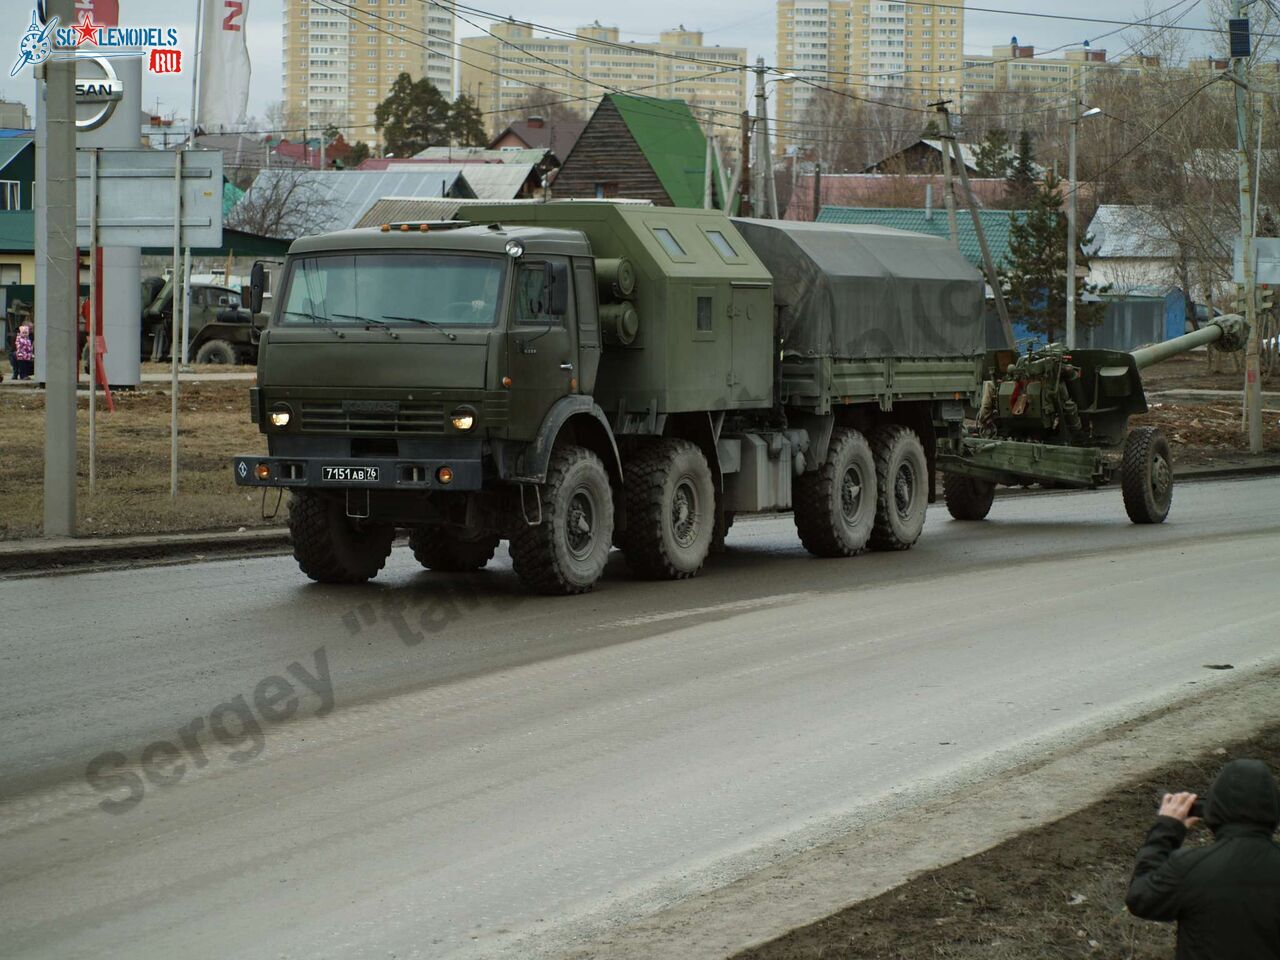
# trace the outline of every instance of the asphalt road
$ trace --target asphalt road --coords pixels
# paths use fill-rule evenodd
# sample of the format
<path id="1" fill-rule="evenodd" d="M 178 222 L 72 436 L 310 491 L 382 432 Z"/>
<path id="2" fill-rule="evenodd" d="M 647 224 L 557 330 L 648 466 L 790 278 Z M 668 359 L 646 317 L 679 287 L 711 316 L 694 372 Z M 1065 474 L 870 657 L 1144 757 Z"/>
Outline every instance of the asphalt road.
<path id="1" fill-rule="evenodd" d="M 595 593 L 565 600 L 525 596 L 504 558 L 473 577 L 429 574 L 399 549 L 373 587 L 335 589 L 307 584 L 286 557 L 0 581 L 0 931 L 6 956 L 533 956 L 732 879 L 848 830 L 868 813 L 972 782 L 1184 695 L 1216 663 L 1244 671 L 1279 664 L 1280 480 L 1262 479 L 1181 485 L 1168 523 L 1147 529 L 1127 523 L 1117 490 L 999 499 L 987 524 L 956 524 L 937 506 L 914 550 L 838 561 L 809 559 L 786 518 L 742 521 L 698 580 L 675 584 L 631 581 L 619 557 Z"/>

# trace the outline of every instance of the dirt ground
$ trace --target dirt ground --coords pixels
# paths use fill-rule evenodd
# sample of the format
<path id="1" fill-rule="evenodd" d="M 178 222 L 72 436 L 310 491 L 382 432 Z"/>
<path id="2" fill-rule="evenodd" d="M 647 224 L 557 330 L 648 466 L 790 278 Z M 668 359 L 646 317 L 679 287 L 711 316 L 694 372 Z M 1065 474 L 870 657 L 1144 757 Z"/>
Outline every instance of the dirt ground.
<path id="1" fill-rule="evenodd" d="M 261 525 L 261 494 L 234 486 L 229 458 L 236 452 L 265 452 L 265 441 L 248 415 L 248 382 L 184 383 L 179 396 L 179 497 L 169 498 L 169 425 L 171 398 L 166 384 L 160 390 L 146 384 L 139 390 L 116 392 L 116 413 L 106 413 L 100 397 L 97 420 L 98 444 L 95 494 L 88 490 L 88 397 L 83 391 L 79 399 L 78 430 L 79 451 L 78 526 L 81 535 L 157 533 L 178 530 L 232 529 Z M 42 519 L 44 393 L 25 389 L 0 389 L 0 540 L 39 535 Z"/>
<path id="2" fill-rule="evenodd" d="M 875 898 L 735 956 L 734 960 L 979 960 L 1023 960 L 1027 958 L 1121 960 L 1167 960 L 1174 955 L 1174 927 L 1140 920 L 1129 916 L 1123 902 L 1136 851 L 1151 824 L 1158 795 L 1178 788 L 1205 792 L 1220 766 L 1235 757 L 1257 757 L 1280 771 L 1280 725 L 1249 740 L 1206 754 L 1115 790 L 1108 797 L 1077 814 L 1022 835 L 981 854 L 918 877 Z M 1188 845 L 1208 843 L 1212 837 L 1200 827 L 1187 840 Z"/>

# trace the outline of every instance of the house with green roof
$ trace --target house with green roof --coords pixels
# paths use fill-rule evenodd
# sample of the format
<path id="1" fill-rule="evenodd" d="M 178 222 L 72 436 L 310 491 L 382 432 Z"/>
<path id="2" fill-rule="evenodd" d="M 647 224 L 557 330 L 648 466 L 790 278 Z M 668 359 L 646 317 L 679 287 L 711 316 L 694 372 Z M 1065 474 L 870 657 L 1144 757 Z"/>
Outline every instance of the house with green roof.
<path id="1" fill-rule="evenodd" d="M 34 283 L 33 216 L 35 169 L 35 154 L 34 141 L 28 136 L 0 137 L 0 286 Z"/>
<path id="2" fill-rule="evenodd" d="M 946 212 L 935 208 L 875 208 L 822 206 L 818 218 L 818 222 L 876 225 L 949 238 L 950 231 Z M 1025 211 L 981 209 L 978 213 L 993 261 L 999 269 L 1008 255 L 1011 226 L 1026 217 Z M 982 257 L 970 210 L 957 210 L 957 235 L 960 252 L 974 265 L 982 270 Z"/>
<path id="3" fill-rule="evenodd" d="M 648 200 L 657 205 L 699 208 L 704 205 L 707 141 L 700 125 L 685 101 L 618 94 L 605 95 L 556 175 L 551 191 L 556 199 L 622 198 Z M 712 177 L 714 188 L 719 193 L 716 175 Z"/>

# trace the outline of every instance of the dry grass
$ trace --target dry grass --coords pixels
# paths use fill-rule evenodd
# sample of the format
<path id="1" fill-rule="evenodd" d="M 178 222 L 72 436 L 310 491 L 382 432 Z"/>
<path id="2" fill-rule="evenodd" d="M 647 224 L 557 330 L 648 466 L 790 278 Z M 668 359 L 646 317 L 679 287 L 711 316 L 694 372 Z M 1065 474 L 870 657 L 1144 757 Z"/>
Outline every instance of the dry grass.
<path id="1" fill-rule="evenodd" d="M 261 494 L 235 486 L 229 459 L 236 453 L 265 451 L 265 440 L 248 418 L 247 382 L 183 383 L 179 415 L 179 496 L 169 497 L 169 391 L 144 384 L 141 389 L 116 394 L 117 412 L 108 415 L 99 403 L 96 490 L 91 496 L 88 487 L 88 397 L 80 394 L 78 419 L 78 532 L 84 535 L 132 534 L 195 530 L 226 529 L 267 524 L 261 517 Z M 6 388 L 0 397 L 0 540 L 39 535 L 42 519 L 44 400 L 41 392 Z"/>

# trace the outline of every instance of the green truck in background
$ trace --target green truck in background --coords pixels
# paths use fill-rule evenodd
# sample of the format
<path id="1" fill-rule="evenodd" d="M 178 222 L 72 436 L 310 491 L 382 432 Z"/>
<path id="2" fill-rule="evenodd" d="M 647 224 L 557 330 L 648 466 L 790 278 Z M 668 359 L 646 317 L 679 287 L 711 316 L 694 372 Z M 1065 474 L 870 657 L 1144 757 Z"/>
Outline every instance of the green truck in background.
<path id="1" fill-rule="evenodd" d="M 240 455 L 232 461 L 238 484 L 289 489 L 294 553 L 305 575 L 322 582 L 361 582 L 382 569 L 397 529 L 407 529 L 414 554 L 428 569 L 480 569 L 506 538 L 517 575 L 536 592 L 570 594 L 591 589 L 615 544 L 641 577 L 675 579 L 694 576 L 737 514 L 791 510 L 804 547 L 823 558 L 911 547 L 922 531 L 940 439 L 957 446 L 979 390 L 983 355 L 982 277 L 943 240 L 880 228 L 736 219 L 714 211 L 586 202 L 463 207 L 458 222 L 397 224 L 299 239 L 290 250 L 271 321 L 261 338 L 251 413 L 268 439 L 268 456 Z M 260 269 L 244 296 L 255 312 L 262 302 Z"/>

